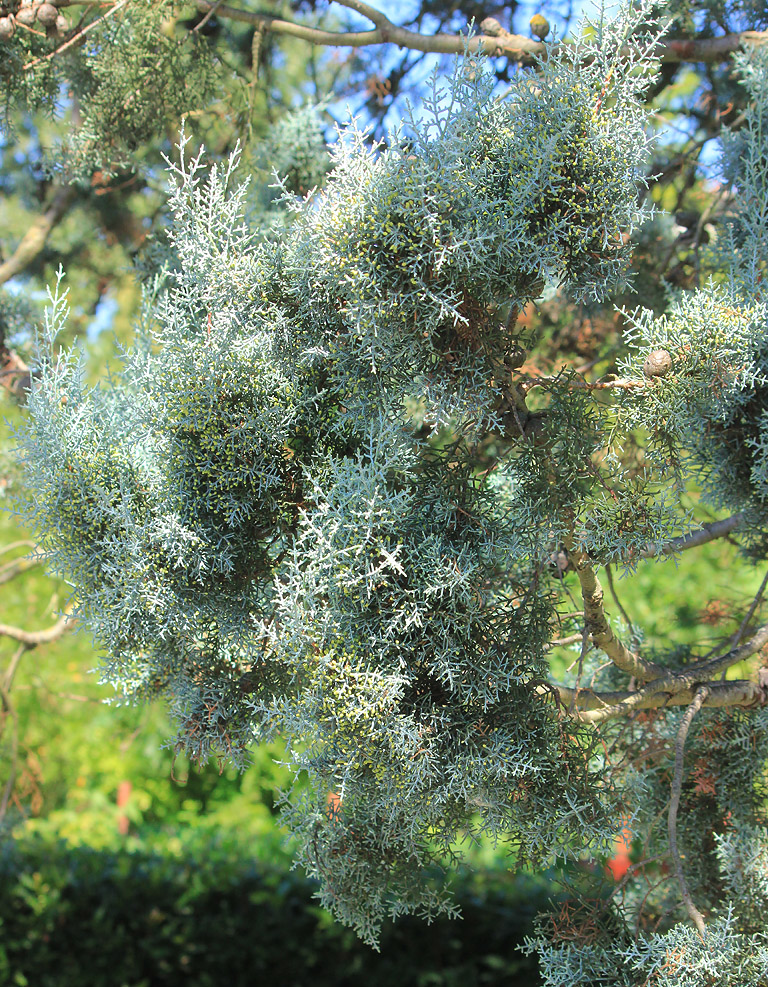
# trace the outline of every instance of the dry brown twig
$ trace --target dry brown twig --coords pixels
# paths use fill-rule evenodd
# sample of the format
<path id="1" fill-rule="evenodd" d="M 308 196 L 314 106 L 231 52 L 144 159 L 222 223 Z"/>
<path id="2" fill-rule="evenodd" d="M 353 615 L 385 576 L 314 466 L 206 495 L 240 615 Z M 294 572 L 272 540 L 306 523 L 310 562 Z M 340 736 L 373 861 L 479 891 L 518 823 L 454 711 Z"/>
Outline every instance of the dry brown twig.
<path id="1" fill-rule="evenodd" d="M 682 861 L 677 842 L 677 817 L 681 795 L 684 761 L 684 746 L 691 723 L 707 697 L 709 690 L 707 686 L 700 686 L 686 712 L 679 728 L 675 744 L 675 762 L 668 818 L 668 827 L 669 841 L 675 873 L 679 884 L 683 903 L 689 916 L 696 926 L 703 940 L 705 933 L 705 919 L 692 900 L 683 871 Z"/>
<path id="2" fill-rule="evenodd" d="M 469 39 L 464 35 L 451 35 L 443 33 L 427 36 L 396 25 L 384 13 L 361 0 L 335 0 L 341 5 L 362 15 L 375 25 L 373 30 L 345 32 L 326 31 L 223 4 L 216 7 L 219 16 L 250 24 L 263 24 L 268 31 L 295 37 L 316 45 L 359 47 L 387 43 L 395 44 L 402 48 L 434 53 L 461 54 L 466 50 L 474 54 L 480 49 L 493 55 L 503 55 L 520 64 L 534 64 L 555 47 L 527 37 L 504 32 L 499 35 L 476 35 Z M 659 43 L 653 56 L 662 62 L 713 62 L 726 60 L 743 46 L 768 44 L 768 32 L 746 31 L 709 39 L 689 39 Z M 216 4 L 217 0 L 197 0 L 198 11 L 207 12 Z"/>

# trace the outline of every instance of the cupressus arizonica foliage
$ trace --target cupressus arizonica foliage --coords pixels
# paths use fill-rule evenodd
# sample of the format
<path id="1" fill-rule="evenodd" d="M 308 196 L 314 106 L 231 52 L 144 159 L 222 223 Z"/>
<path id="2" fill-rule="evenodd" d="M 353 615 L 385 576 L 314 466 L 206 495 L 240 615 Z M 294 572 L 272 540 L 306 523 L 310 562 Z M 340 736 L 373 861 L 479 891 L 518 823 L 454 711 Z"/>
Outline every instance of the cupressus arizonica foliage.
<path id="1" fill-rule="evenodd" d="M 443 90 L 437 84 L 402 132 L 375 148 L 354 125 L 336 142 L 325 186 L 301 198 L 283 188 L 291 223 L 248 224 L 248 189 L 233 182 L 235 163 L 210 169 L 182 143 L 169 194 L 174 217 L 162 270 L 149 280 L 136 341 L 106 386 L 86 388 L 77 350 L 56 351 L 55 341 L 68 316 L 63 282 L 52 292 L 22 448 L 33 496 L 25 507 L 51 565 L 74 585 L 79 613 L 107 655 L 104 674 L 130 699 L 167 696 L 179 719 L 178 747 L 200 759 L 216 754 L 244 762 L 251 744 L 282 735 L 293 767 L 310 779 L 286 797 L 284 818 L 300 841 L 299 861 L 320 881 L 320 899 L 372 943 L 386 914 L 450 912 L 450 894 L 435 875 L 466 840 L 484 834 L 511 843 L 521 864 L 608 848 L 620 817 L 644 840 L 642 856 L 609 896 L 593 889 L 542 924 L 535 940 L 546 984 L 764 984 L 768 975 L 768 844 L 764 816 L 768 723 L 760 664 L 768 624 L 703 658 L 686 648 L 647 654 L 634 630 L 608 621 L 598 570 L 682 552 L 723 533 L 737 533 L 747 560 L 764 561 L 768 545 L 768 349 L 762 284 L 768 239 L 768 58 L 763 47 L 736 59 L 751 101 L 741 128 L 725 141 L 724 167 L 740 203 L 714 248 L 718 274 L 706 287 L 672 296 L 665 316 L 627 312 L 629 350 L 621 374 L 593 381 L 568 368 L 549 378 L 531 373 L 525 362 L 535 341 L 519 316 L 526 304 L 555 289 L 572 300 L 602 301 L 624 285 L 634 237 L 649 215 L 638 196 L 649 144 L 642 100 L 657 67 L 651 59 L 660 28 L 643 4 L 593 26 L 573 48 L 547 47 L 547 58 L 499 95 L 482 57 L 467 51 Z M 693 530 L 680 494 L 694 483 L 730 518 Z M 572 632 L 582 643 L 571 673 L 554 682 L 547 658 L 552 642 Z M 553 555 L 571 568 L 581 612 L 563 617 L 561 585 L 551 577 Z"/>

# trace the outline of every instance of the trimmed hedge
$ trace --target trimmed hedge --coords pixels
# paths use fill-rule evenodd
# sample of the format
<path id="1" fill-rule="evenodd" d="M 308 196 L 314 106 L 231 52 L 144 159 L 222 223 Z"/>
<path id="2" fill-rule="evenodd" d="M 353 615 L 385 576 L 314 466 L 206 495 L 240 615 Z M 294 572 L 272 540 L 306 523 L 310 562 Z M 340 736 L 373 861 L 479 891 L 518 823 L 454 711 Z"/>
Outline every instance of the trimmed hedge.
<path id="1" fill-rule="evenodd" d="M 464 917 L 461 921 L 437 920 L 430 926 L 416 919 L 404 919 L 384 929 L 380 954 L 361 943 L 350 930 L 336 924 L 312 899 L 313 885 L 298 875 L 224 859 L 220 851 L 185 860 L 146 854 L 34 843 L 4 846 L 0 855 L 0 983 L 25 987 L 248 987 L 268 982 L 285 987 L 492 987 L 534 987 L 539 981 L 535 959 L 516 952 L 537 911 L 545 909 L 551 892 L 545 880 L 495 871 L 459 875 L 454 891 Z"/>

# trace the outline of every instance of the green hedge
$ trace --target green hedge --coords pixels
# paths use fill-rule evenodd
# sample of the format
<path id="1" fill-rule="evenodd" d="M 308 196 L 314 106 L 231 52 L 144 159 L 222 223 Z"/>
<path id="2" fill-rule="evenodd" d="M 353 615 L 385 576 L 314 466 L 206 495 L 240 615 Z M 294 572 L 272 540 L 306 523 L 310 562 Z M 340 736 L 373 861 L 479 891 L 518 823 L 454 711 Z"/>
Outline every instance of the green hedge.
<path id="1" fill-rule="evenodd" d="M 464 917 L 461 921 L 439 920 L 430 925 L 415 919 L 402 920 L 385 929 L 379 954 L 357 940 L 352 932 L 338 925 L 312 900 L 312 885 L 298 875 L 226 860 L 216 849 L 188 860 L 36 842 L 29 844 L 6 844 L 0 852 L 0 984 L 42 987 L 253 987 L 267 982 L 285 987 L 471 987 L 485 985 L 532 987 L 539 982 L 535 959 L 521 955 L 514 947 L 530 929 L 534 914 L 546 907 L 550 892 L 544 879 L 509 875 L 501 871 L 459 875 L 454 889 Z"/>

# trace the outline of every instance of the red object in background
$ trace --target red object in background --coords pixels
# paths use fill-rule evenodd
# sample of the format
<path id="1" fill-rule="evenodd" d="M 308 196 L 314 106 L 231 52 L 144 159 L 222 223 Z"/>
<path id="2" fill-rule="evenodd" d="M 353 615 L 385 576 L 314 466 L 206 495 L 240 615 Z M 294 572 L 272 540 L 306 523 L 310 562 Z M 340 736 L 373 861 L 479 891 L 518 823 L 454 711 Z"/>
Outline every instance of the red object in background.
<path id="1" fill-rule="evenodd" d="M 132 789 L 132 784 L 129 780 L 125 780 L 119 783 L 117 790 L 117 805 L 118 809 L 122 808 L 128 803 Z M 124 836 L 128 834 L 130 823 L 127 815 L 121 813 L 118 817 L 118 830 L 120 834 Z"/>
<path id="2" fill-rule="evenodd" d="M 332 821 L 341 811 L 342 800 L 338 793 L 332 790 L 328 794 L 327 798 L 328 816 Z"/>
<path id="3" fill-rule="evenodd" d="M 626 874 L 631 864 L 629 851 L 630 847 L 631 835 L 629 830 L 626 826 L 622 828 L 616 842 L 616 851 L 613 857 L 608 862 L 607 867 L 616 882 L 620 881 Z"/>

